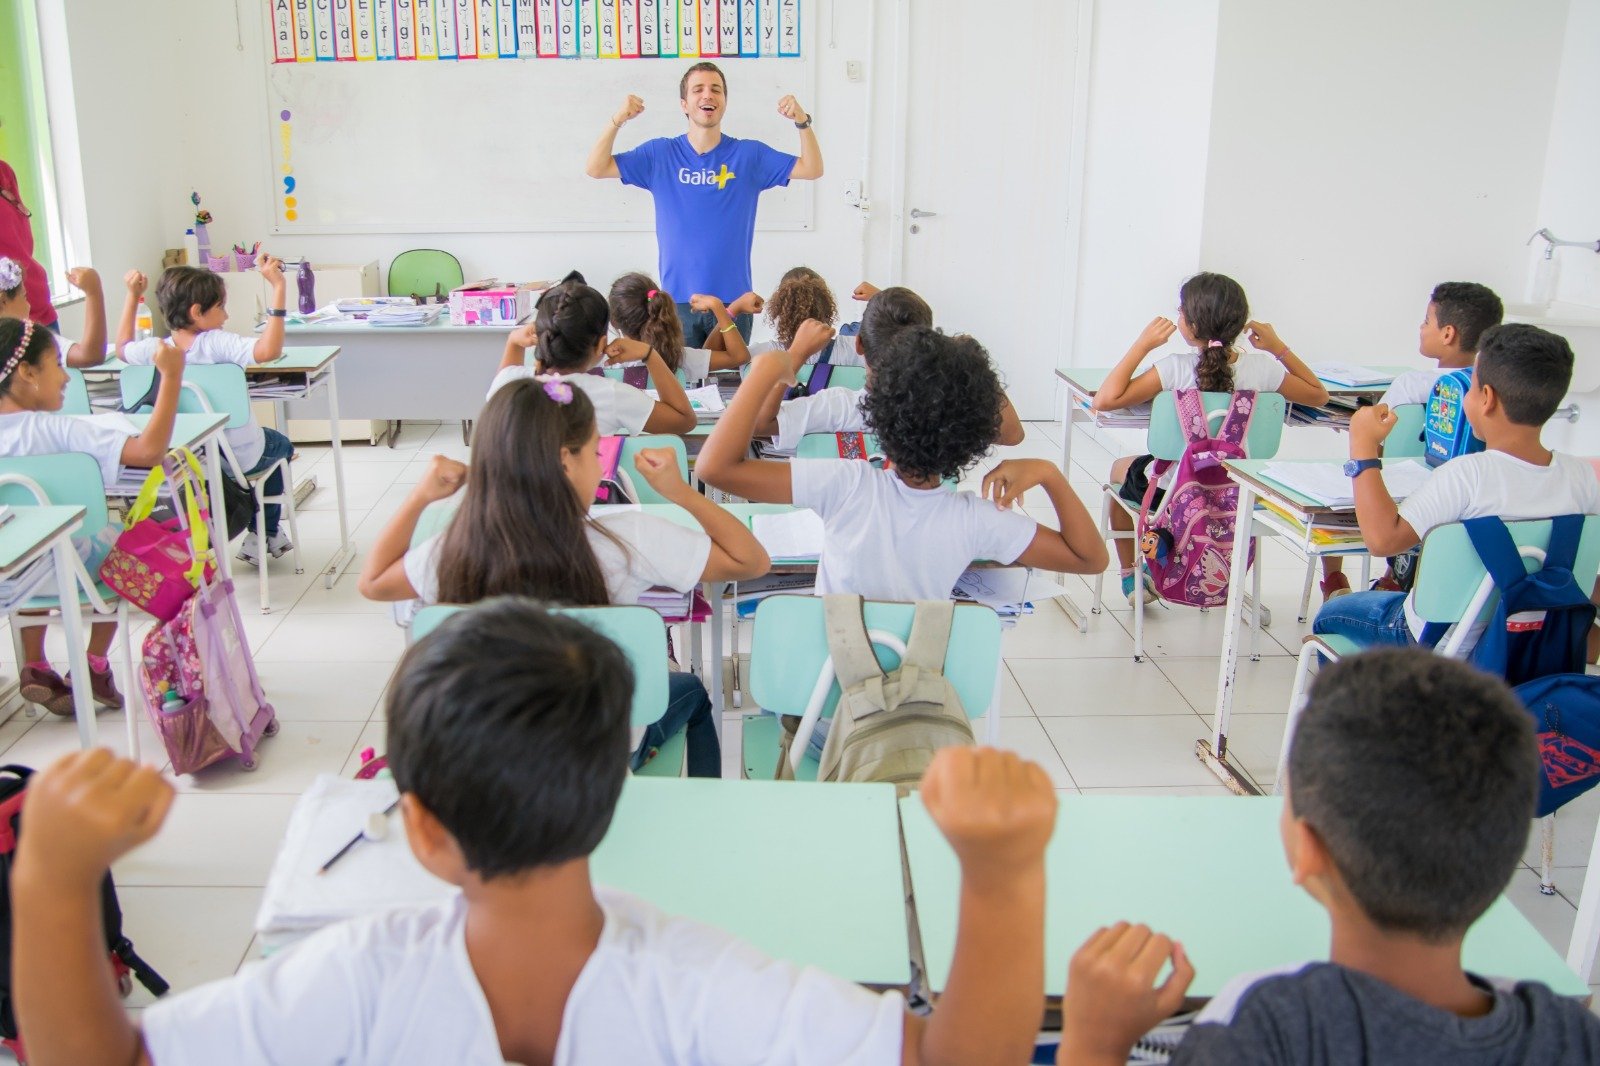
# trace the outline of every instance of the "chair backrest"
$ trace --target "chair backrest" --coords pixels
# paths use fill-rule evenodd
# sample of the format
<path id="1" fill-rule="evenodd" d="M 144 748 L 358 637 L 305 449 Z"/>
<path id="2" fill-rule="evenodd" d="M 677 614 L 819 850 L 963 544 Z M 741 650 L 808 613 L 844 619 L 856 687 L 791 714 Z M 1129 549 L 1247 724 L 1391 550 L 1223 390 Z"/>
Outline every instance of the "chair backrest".
<path id="1" fill-rule="evenodd" d="M 835 432 L 805 434 L 797 445 L 795 453 L 795 458 L 840 458 L 839 449 L 839 438 Z M 882 457 L 881 448 L 877 438 L 869 433 L 863 433 L 863 440 L 869 457 Z"/>
<path id="2" fill-rule="evenodd" d="M 605 366 L 601 368 L 603 376 L 611 379 L 621 381 L 625 380 L 626 368 L 618 366 Z M 687 385 L 688 381 L 686 373 L 680 368 L 673 373 L 681 385 Z M 654 388 L 653 384 L 646 387 Z"/>
<path id="3" fill-rule="evenodd" d="M 1392 411 L 1396 418 L 1396 424 L 1384 442 L 1382 453 L 1384 458 L 1422 458 L 1425 451 L 1421 437 L 1427 409 L 1426 404 L 1407 404 L 1394 407 Z"/>
<path id="4" fill-rule="evenodd" d="M 653 489 L 643 477 L 639 475 L 633 464 L 634 457 L 641 449 L 658 448 L 670 448 L 675 454 L 680 475 L 687 481 L 689 476 L 686 447 L 682 438 L 672 434 L 643 434 L 643 435 L 623 437 L 618 466 L 619 473 L 625 472 L 634 490 L 635 502 L 643 504 L 660 504 L 669 502 Z"/>
<path id="5" fill-rule="evenodd" d="M 1287 410 L 1283 395 L 1273 392 L 1256 393 L 1254 409 L 1245 442 L 1245 454 L 1252 459 L 1268 459 L 1275 455 L 1280 443 Z M 1153 399 L 1146 445 L 1156 459 L 1176 461 L 1182 457 L 1187 441 L 1179 422 L 1173 394 L 1165 390 Z M 1219 428 L 1231 399 L 1232 393 L 1204 392 L 1202 398 L 1213 432 Z"/>
<path id="6" fill-rule="evenodd" d="M 66 368 L 68 383 L 60 413 L 70 415 L 93 414 L 86 382 L 81 371 L 75 368 Z"/>
<path id="7" fill-rule="evenodd" d="M 85 508 L 81 535 L 90 536 L 99 532 L 109 521 L 102 473 L 98 462 L 86 452 L 69 452 L 55 454 L 0 458 L 0 503 L 25 505 L 44 504 L 81 506 Z M 33 491 L 26 481 L 37 485 L 43 496 Z"/>
<path id="8" fill-rule="evenodd" d="M 866 368 L 861 366 L 834 366 L 827 381 L 827 387 L 832 388 L 842 387 L 857 390 L 866 388 Z M 801 368 L 796 377 L 801 384 L 809 383 L 815 364 L 810 364 Z"/>
<path id="9" fill-rule="evenodd" d="M 250 398 L 243 368 L 235 364 L 197 364 L 185 366 L 178 408 L 179 413 L 222 413 L 228 416 L 227 428 L 238 429 L 251 423 Z M 118 376 L 123 406 L 128 407 L 147 396 L 156 373 L 155 368 L 147 365 L 127 366 Z M 152 408 L 146 403 L 138 411 L 147 412 Z"/>
<path id="10" fill-rule="evenodd" d="M 635 728 L 651 725 L 665 713 L 668 702 L 667 636 L 664 622 L 654 610 L 636 605 L 552 609 L 553 612 L 578 619 L 616 643 L 627 656 L 634 673 L 634 689 L 630 723 Z M 430 605 L 419 610 L 412 620 L 410 634 L 413 642 L 429 635 L 447 616 L 469 608 L 457 605 Z"/>
<path id="11" fill-rule="evenodd" d="M 431 298 L 437 292 L 443 295 L 464 283 L 464 274 L 459 261 L 453 254 L 439 249 L 412 249 L 399 254 L 390 263 L 387 279 L 387 293 L 392 296 L 418 295 Z"/>
<path id="12" fill-rule="evenodd" d="M 1413 594 L 1413 605 L 1424 621 L 1449 624 L 1481 617 L 1493 604 L 1493 583 L 1473 546 L 1464 525 L 1458 522 L 1439 526 L 1429 532 L 1423 542 Z M 1505 523 L 1513 540 L 1522 552 L 1529 573 L 1542 567 L 1543 552 L 1549 542 L 1551 522 L 1545 519 Z M 1579 586 L 1589 589 L 1600 571 L 1600 516 L 1587 516 L 1573 571 Z"/>
<path id="13" fill-rule="evenodd" d="M 759 707 L 777 714 L 803 715 L 824 662 L 829 657 L 822 598 L 806 595 L 775 595 L 763 600 L 756 611 L 750 670 L 750 693 Z M 983 716 L 994 698 L 1000 659 L 1001 630 L 998 617 L 991 608 L 976 604 L 957 604 L 943 670 L 955 688 L 969 717 Z M 911 603 L 868 601 L 863 605 L 867 628 L 889 631 L 904 640 L 909 637 L 915 607 Z M 875 649 L 886 671 L 899 666 L 899 656 L 881 645 Z M 822 717 L 831 717 L 841 691 L 835 682 L 824 706 Z"/>

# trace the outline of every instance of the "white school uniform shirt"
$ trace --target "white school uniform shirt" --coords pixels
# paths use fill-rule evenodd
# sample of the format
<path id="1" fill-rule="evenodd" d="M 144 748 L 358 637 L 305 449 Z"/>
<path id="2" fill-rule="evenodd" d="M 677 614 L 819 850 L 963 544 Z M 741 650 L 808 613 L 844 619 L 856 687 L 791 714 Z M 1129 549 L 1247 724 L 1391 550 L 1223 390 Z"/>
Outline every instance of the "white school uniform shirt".
<path id="1" fill-rule="evenodd" d="M 1428 403 L 1435 383 L 1443 374 L 1449 372 L 1446 368 L 1436 367 L 1429 369 L 1419 369 L 1406 371 L 1395 377 L 1378 402 L 1394 407 Z"/>
<path id="2" fill-rule="evenodd" d="M 646 590 L 660 586 L 684 593 L 698 587 L 710 552 L 711 540 L 703 530 L 684 527 L 660 517 L 636 511 L 606 513 L 585 529 L 588 542 L 600 565 L 612 605 L 635 605 Z M 442 533 L 410 549 L 403 558 L 404 571 L 419 600 L 425 604 L 438 603 L 438 567 Z M 625 548 L 605 535 L 610 532 Z"/>
<path id="3" fill-rule="evenodd" d="M 648 394 L 621 381 L 600 375 L 577 373 L 560 375 L 561 380 L 584 390 L 594 406 L 598 432 L 603 435 L 641 435 L 656 403 Z M 512 366 L 500 370 L 491 383 L 486 399 L 511 381 L 538 377 L 538 372 L 533 366 Z"/>
<path id="4" fill-rule="evenodd" d="M 216 1063 L 375 1066 L 455 1064 L 459 1066 L 500 1066 L 504 1062 L 491 1012 L 465 944 L 466 905 L 459 895 L 425 907 L 400 909 L 330 927 L 239 975 L 160 999 L 140 1018 L 144 1044 L 156 1066 L 211 1066 Z M 817 969 L 768 958 L 751 946 L 716 928 L 665 914 L 650 903 L 622 891 L 596 888 L 605 926 L 566 1001 L 554 1056 L 557 1066 L 750 1063 L 805 1064 L 898 1064 L 903 1050 L 904 1001 L 897 991 L 879 995 Z"/>
<path id="5" fill-rule="evenodd" d="M 252 338 L 218 329 L 200 332 L 185 357 L 186 366 L 230 363 L 244 367 L 255 366 L 254 349 L 256 341 Z M 265 447 L 265 433 L 252 414 L 248 426 L 223 431 L 242 471 L 249 472 L 261 461 Z M 162 342 L 154 337 L 125 344 L 122 355 L 123 361 L 131 365 L 150 365 Z M 169 337 L 166 343 L 173 343 Z"/>
<path id="6" fill-rule="evenodd" d="M 1600 515 L 1600 480 L 1587 460 L 1554 452 L 1548 466 L 1535 465 L 1500 451 L 1489 450 L 1452 459 L 1438 467 L 1419 490 L 1400 504 L 1399 513 L 1421 539 L 1436 526 L 1491 514 L 1507 522 L 1548 518 L 1568 514 Z M 1413 636 L 1420 638 L 1424 624 L 1409 593 L 1405 602 L 1406 620 Z M 1469 634 L 1466 647 L 1470 649 L 1487 626 L 1479 622 Z"/>
<path id="7" fill-rule="evenodd" d="M 774 450 L 783 454 L 793 454 L 804 436 L 813 433 L 866 431 L 868 427 L 861 406 L 866 391 L 835 387 L 823 389 L 814 394 L 786 401 L 780 405 L 777 417 L 778 433 L 774 442 Z"/>
<path id="8" fill-rule="evenodd" d="M 969 491 L 954 491 L 942 486 L 930 489 L 909 488 L 892 470 L 879 470 L 866 461 L 839 459 L 797 459 L 790 463 L 793 503 L 817 512 L 824 522 L 824 539 L 815 586 L 817 594 L 854 593 L 873 600 L 948 600 L 959 575 L 977 560 L 1011 564 L 1028 548 L 1039 526 L 1022 512 L 1005 510 Z"/>
<path id="9" fill-rule="evenodd" d="M 829 347 L 825 348 L 808 358 L 807 365 L 814 365 L 825 361 L 835 366 L 862 367 L 866 366 L 865 359 L 856 348 L 855 337 L 836 337 Z M 787 350 L 777 340 L 773 339 L 753 343 L 748 345 L 752 360 L 758 355 L 768 352 Z"/>

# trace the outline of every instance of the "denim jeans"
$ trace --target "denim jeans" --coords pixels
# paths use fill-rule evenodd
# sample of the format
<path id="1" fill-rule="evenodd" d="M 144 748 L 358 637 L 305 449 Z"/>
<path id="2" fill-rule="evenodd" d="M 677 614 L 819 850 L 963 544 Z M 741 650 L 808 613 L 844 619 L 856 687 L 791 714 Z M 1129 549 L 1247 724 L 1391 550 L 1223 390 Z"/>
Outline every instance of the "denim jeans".
<path id="1" fill-rule="evenodd" d="M 264 450 L 261 458 L 255 466 L 245 473 L 253 475 L 265 469 L 278 460 L 290 458 L 294 452 L 294 444 L 282 433 L 272 428 L 263 428 L 264 438 Z M 279 532 L 281 507 L 276 504 L 268 504 L 264 507 L 267 537 L 274 537 Z M 284 491 L 283 472 L 280 468 L 265 480 L 265 491 L 268 496 L 281 495 Z M 250 526 L 251 532 L 255 531 L 256 523 L 253 515 Z"/>
<path id="2" fill-rule="evenodd" d="M 1354 592 L 1325 603 L 1314 618 L 1313 633 L 1320 635 L 1335 635 L 1349 638 L 1364 646 L 1410 646 L 1416 643 L 1407 624 L 1404 608 L 1406 593 L 1382 591 Z"/>
<path id="3" fill-rule="evenodd" d="M 644 737 L 631 762 L 632 769 L 637 770 L 645 764 L 649 757 L 680 729 L 686 730 L 687 772 L 690 777 L 721 777 L 721 751 L 712 715 L 711 703 L 705 687 L 698 677 L 689 672 L 671 672 L 669 676 L 669 697 L 667 710 L 663 716 L 646 728 Z"/>
<path id="4" fill-rule="evenodd" d="M 707 339 L 718 327 L 715 315 L 709 312 L 693 311 L 688 303 L 678 303 L 676 307 L 684 330 L 686 347 L 695 348 L 703 348 Z M 753 316 L 749 314 L 734 315 L 734 321 L 742 338 L 748 343 L 753 325 Z"/>

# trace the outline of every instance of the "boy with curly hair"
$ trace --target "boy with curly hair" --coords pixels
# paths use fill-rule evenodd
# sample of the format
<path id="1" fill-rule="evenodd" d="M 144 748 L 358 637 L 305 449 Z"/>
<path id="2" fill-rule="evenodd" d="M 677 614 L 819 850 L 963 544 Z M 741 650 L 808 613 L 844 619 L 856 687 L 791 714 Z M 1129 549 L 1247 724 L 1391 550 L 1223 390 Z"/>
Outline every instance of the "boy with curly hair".
<path id="1" fill-rule="evenodd" d="M 855 459 L 809 459 L 781 462 L 748 458 L 760 406 L 778 384 L 794 377 L 788 352 L 761 354 L 699 455 L 696 471 L 705 483 L 752 501 L 796 504 L 818 512 L 826 531 L 816 584 L 818 594 L 845 592 L 881 600 L 946 599 L 962 572 L 977 559 L 1071 573 L 1098 573 L 1109 559 L 1095 524 L 1057 466 L 1045 460 L 1003 461 L 983 479 L 981 495 L 944 486 L 985 456 L 1000 432 L 1004 394 L 985 349 L 970 337 L 948 337 L 929 327 L 910 327 L 897 332 L 875 359 L 873 384 L 862 400 L 863 413 L 887 460 L 882 469 Z M 1042 526 L 1013 506 L 1033 486 L 1043 486 L 1057 512 L 1059 531 Z M 795 347 L 815 346 L 832 332 L 820 321 L 807 321 L 795 332 Z"/>

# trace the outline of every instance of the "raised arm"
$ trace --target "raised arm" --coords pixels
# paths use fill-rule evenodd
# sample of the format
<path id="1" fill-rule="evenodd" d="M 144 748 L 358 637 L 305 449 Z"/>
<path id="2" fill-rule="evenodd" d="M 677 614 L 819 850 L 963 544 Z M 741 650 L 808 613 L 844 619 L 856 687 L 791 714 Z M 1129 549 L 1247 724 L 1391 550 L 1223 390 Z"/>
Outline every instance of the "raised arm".
<path id="1" fill-rule="evenodd" d="M 655 491 L 669 502 L 682 507 L 692 515 L 713 542 L 702 576 L 703 581 L 740 581 L 762 576 L 770 569 L 770 558 L 746 523 L 686 484 L 679 471 L 675 453 L 670 449 L 640 449 L 634 459 L 635 467 Z"/>
<path id="2" fill-rule="evenodd" d="M 129 270 L 124 277 L 126 295 L 115 338 L 115 348 L 117 355 L 121 356 L 126 345 L 134 339 L 138 302 L 148 289 L 148 277 L 138 270 Z"/>
<path id="3" fill-rule="evenodd" d="M 641 342 L 627 338 L 619 338 L 607 345 L 606 352 L 609 363 L 616 364 L 643 361 L 658 398 L 642 429 L 648 433 L 686 434 L 697 426 L 697 418 L 681 382 L 655 349 Z"/>
<path id="4" fill-rule="evenodd" d="M 1326 405 L 1329 397 L 1326 387 L 1315 374 L 1281 339 L 1270 324 L 1253 321 L 1247 324 L 1248 339 L 1253 346 L 1274 355 L 1286 369 L 1286 376 L 1278 390 L 1289 402 L 1316 407 Z"/>
<path id="5" fill-rule="evenodd" d="M 834 330 L 817 320 L 813 329 L 798 331 L 787 352 L 789 372 L 777 386 L 771 389 L 759 408 L 754 430 L 756 436 L 776 436 L 779 431 L 778 417 L 789 386 L 796 382 L 799 371 L 815 356 L 833 340 Z"/>
<path id="6" fill-rule="evenodd" d="M 606 127 L 590 151 L 585 170 L 589 177 L 599 179 L 620 179 L 620 173 L 615 160 L 614 143 L 617 134 L 625 123 L 636 117 L 644 110 L 644 104 L 638 96 L 629 95 L 621 108 L 609 119 Z"/>
<path id="7" fill-rule="evenodd" d="M 750 352 L 733 319 L 734 312 L 715 296 L 703 294 L 696 294 L 690 297 L 690 308 L 695 311 L 711 311 L 717 322 L 717 328 L 710 334 L 720 342 L 715 348 L 708 342 L 707 349 L 712 352 L 709 368 L 713 371 L 735 369 L 749 362 Z M 734 301 L 736 306 L 745 298 Z"/>
<path id="8" fill-rule="evenodd" d="M 152 468 L 161 463 L 169 448 L 182 387 L 182 375 L 185 361 L 182 353 L 170 344 L 162 342 L 152 362 L 161 378 L 152 412 L 143 430 L 138 436 L 128 438 L 123 445 L 120 460 L 123 465 L 133 467 Z"/>
<path id="9" fill-rule="evenodd" d="M 81 340 L 66 353 L 66 365 L 74 367 L 92 367 L 101 365 L 106 359 L 106 309 L 102 283 L 97 271 L 88 267 L 75 267 L 68 272 L 68 281 L 85 294 L 84 325 Z"/>
<path id="10" fill-rule="evenodd" d="M 253 356 L 256 363 L 267 363 L 282 357 L 285 332 L 285 316 L 281 314 L 269 314 L 265 320 L 265 325 L 254 347 Z M 270 286 L 271 296 L 268 306 L 270 310 L 282 312 L 286 310 L 286 283 L 281 259 L 259 252 L 256 261 L 257 270 Z"/>
<path id="11" fill-rule="evenodd" d="M 1402 516 L 1385 483 L 1381 468 L 1373 467 L 1357 475 L 1352 482 L 1357 520 L 1366 547 L 1375 555 L 1392 556 L 1414 547 L 1420 539 L 1412 526 Z M 1379 459 L 1383 443 L 1398 421 L 1388 405 L 1378 404 L 1357 410 L 1352 417 L 1349 432 L 1349 453 L 1352 460 Z"/>
<path id="12" fill-rule="evenodd" d="M 792 95 L 787 95 L 779 101 L 778 112 L 798 126 L 804 125 L 799 134 L 801 153 L 790 173 L 790 180 L 813 180 L 823 176 L 824 170 L 820 146 L 810 122 L 810 117 Z"/>
<path id="13" fill-rule="evenodd" d="M 1176 330 L 1176 324 L 1163 317 L 1157 317 L 1151 321 L 1104 380 L 1094 396 L 1091 405 L 1095 411 L 1114 411 L 1149 401 L 1163 389 L 1158 375 L 1153 369 L 1133 378 L 1134 372 L 1146 357 L 1164 344 Z"/>
<path id="14" fill-rule="evenodd" d="M 367 599 L 382 602 L 393 602 L 414 599 L 418 594 L 405 571 L 403 562 L 422 514 L 430 504 L 451 496 L 464 485 L 468 471 L 466 464 L 435 454 L 426 475 L 414 487 L 378 535 L 363 564 L 357 590 Z"/>
<path id="15" fill-rule="evenodd" d="M 992 749 L 954 746 L 941 749 L 930 764 L 920 784 L 920 800 L 957 855 L 961 871 L 957 940 L 949 977 L 933 1012 L 926 1020 L 906 1014 L 902 1062 L 913 1064 L 1009 1064 L 1029 1061 L 1044 1009 L 1045 849 L 1053 831 L 1058 801 L 1045 770 L 1010 753 Z"/>
<path id="16" fill-rule="evenodd" d="M 1095 523 L 1059 468 L 1048 460 L 1006 460 L 984 477 L 981 493 L 1001 507 L 1008 508 L 1020 500 L 1025 489 L 1036 485 L 1044 488 L 1056 511 L 1059 531 L 1041 525 L 1029 545 L 1016 560 L 1018 564 L 1066 573 L 1092 574 L 1104 571 L 1109 561 L 1106 545 Z"/>

